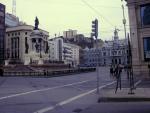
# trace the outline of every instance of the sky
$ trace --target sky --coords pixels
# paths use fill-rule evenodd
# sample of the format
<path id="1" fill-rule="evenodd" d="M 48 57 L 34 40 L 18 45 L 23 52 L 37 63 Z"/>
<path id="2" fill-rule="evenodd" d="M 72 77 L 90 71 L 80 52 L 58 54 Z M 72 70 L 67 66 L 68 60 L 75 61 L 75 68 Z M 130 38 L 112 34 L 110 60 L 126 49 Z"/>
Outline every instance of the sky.
<path id="1" fill-rule="evenodd" d="M 39 27 L 49 32 L 50 38 L 54 37 L 54 34 L 57 34 L 57 36 L 62 35 L 64 30 L 65 31 L 69 29 L 77 30 L 79 34 L 80 33 L 84 34 L 86 36 L 90 36 L 91 30 L 92 22 L 96 17 L 99 21 L 99 38 L 103 40 L 108 40 L 112 39 L 114 29 L 116 28 L 120 29 L 119 34 L 120 38 L 124 38 L 124 31 L 122 21 L 123 18 L 122 9 L 121 5 L 124 4 L 125 8 L 125 14 L 127 21 L 127 30 L 128 28 L 128 11 L 125 2 L 121 2 L 121 0 L 16 0 L 16 16 L 18 16 L 20 20 L 25 22 L 30 25 L 34 25 L 34 21 L 36 16 L 38 17 L 39 21 Z M 0 0 L 0 3 L 2 3 L 7 6 L 6 7 L 6 11 L 10 13 L 12 13 L 12 0 Z"/>

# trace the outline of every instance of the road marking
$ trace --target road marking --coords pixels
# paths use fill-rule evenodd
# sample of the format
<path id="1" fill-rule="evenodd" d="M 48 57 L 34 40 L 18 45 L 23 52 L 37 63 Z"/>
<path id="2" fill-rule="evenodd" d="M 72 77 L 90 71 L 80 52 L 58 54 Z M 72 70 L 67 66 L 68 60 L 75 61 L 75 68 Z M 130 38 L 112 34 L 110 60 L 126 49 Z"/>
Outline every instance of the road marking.
<path id="1" fill-rule="evenodd" d="M 2 100 L 15 97 L 29 94 L 39 92 L 50 90 L 61 88 L 65 87 L 70 86 L 76 85 L 88 82 L 94 80 L 94 79 L 90 80 L 87 80 L 79 82 L 76 82 L 71 84 L 67 84 L 62 86 L 58 86 L 47 88 L 36 90 L 34 90 L 22 93 L 15 94 L 7 96 L 1 97 L 0 96 L 0 100 Z"/>
<path id="2" fill-rule="evenodd" d="M 143 81 L 141 80 L 140 80 L 135 83 L 135 87 Z"/>
<path id="3" fill-rule="evenodd" d="M 78 95 L 68 99 L 58 103 L 56 105 L 44 108 L 39 110 L 33 113 L 44 113 L 52 110 L 59 106 L 62 106 L 66 104 L 71 103 L 71 102 L 83 97 L 92 93 L 96 91 L 98 89 L 95 89 L 88 91 L 84 93 Z M 110 85 L 114 84 L 116 81 L 114 81 L 112 82 L 107 84 L 99 87 L 99 89 L 101 89 Z"/>

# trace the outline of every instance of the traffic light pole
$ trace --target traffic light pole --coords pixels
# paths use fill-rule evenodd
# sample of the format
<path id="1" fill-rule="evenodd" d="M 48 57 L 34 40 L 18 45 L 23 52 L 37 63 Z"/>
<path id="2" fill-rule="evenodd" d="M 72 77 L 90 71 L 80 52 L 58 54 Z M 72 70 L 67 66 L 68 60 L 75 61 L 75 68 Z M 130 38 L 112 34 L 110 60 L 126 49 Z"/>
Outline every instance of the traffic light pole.
<path id="1" fill-rule="evenodd" d="M 99 85 L 100 87 L 99 81 L 100 83 L 99 76 L 99 68 L 98 55 L 98 41 L 96 36 L 96 45 L 97 57 L 96 56 L 97 60 L 96 67 L 97 81 L 97 93 L 98 95 L 100 91 L 99 90 Z"/>
<path id="2" fill-rule="evenodd" d="M 100 82 L 99 79 L 99 65 L 98 58 L 99 60 L 98 55 L 98 39 L 97 41 L 98 35 L 98 21 L 96 18 L 93 22 L 92 20 L 92 37 L 93 35 L 96 39 L 96 54 L 97 52 L 96 57 L 97 61 L 96 59 L 97 63 L 96 61 L 96 69 L 97 83 L 97 94 L 99 94 L 99 85 L 100 87 L 99 82 Z"/>

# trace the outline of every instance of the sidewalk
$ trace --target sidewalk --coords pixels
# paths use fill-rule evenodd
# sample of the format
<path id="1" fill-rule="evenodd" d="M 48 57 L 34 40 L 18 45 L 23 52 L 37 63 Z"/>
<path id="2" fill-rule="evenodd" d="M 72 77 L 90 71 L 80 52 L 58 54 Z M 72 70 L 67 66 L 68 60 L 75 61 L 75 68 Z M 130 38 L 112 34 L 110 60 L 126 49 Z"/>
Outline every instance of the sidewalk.
<path id="1" fill-rule="evenodd" d="M 127 94 L 130 92 L 129 88 L 123 88 L 120 90 L 119 88 L 116 94 L 115 93 L 115 89 L 105 89 L 101 90 L 99 100 L 98 98 L 98 102 L 134 102 L 141 101 L 139 102 L 145 101 L 149 101 L 150 103 L 150 88 L 135 88 L 137 89 L 133 90 L 134 94 Z"/>
<path id="2" fill-rule="evenodd" d="M 116 94 L 115 93 L 115 88 L 109 87 L 110 88 L 105 88 L 101 90 L 100 91 L 99 97 L 97 103 L 89 107 L 81 112 L 79 113 L 100 113 L 99 110 L 100 112 L 103 108 L 103 105 L 107 105 L 104 103 L 111 104 L 110 106 L 113 104 L 111 103 L 116 103 L 118 105 L 122 103 L 133 102 L 150 102 L 150 80 L 147 85 L 145 85 L 145 81 L 142 81 L 137 87 L 134 91 L 133 89 L 134 94 L 128 94 L 130 90 L 129 88 L 125 88 L 125 87 L 120 90 L 119 88 Z"/>

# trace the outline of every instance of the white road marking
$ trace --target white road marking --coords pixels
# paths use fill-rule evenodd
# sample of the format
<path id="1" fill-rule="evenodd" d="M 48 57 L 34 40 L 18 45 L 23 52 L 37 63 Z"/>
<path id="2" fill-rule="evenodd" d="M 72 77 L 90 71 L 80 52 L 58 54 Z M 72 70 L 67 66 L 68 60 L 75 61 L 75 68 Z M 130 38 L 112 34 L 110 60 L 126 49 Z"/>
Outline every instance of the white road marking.
<path id="1" fill-rule="evenodd" d="M 34 90 L 22 93 L 15 94 L 7 96 L 1 97 L 0 96 L 0 100 L 2 100 L 15 97 L 29 94 L 39 92 L 50 90 L 61 88 L 69 86 L 71 86 L 84 83 L 94 80 L 94 79 L 90 80 L 87 80 L 79 82 L 76 82 L 71 84 L 67 84 L 62 86 L 58 86 L 47 88 L 36 90 Z"/>
<path id="2" fill-rule="evenodd" d="M 97 89 L 93 89 L 93 90 L 88 91 L 84 93 L 78 95 L 68 99 L 58 103 L 56 105 L 44 108 L 33 113 L 44 113 L 52 110 L 59 106 L 62 106 L 66 104 L 71 103 L 71 102 L 83 97 L 90 94 L 95 92 Z M 107 84 L 99 87 L 99 89 L 101 89 L 107 86 L 114 84 L 116 81 L 114 81 L 112 82 Z"/>
<path id="3" fill-rule="evenodd" d="M 140 80 L 135 83 L 135 87 L 143 81 L 141 80 Z"/>

